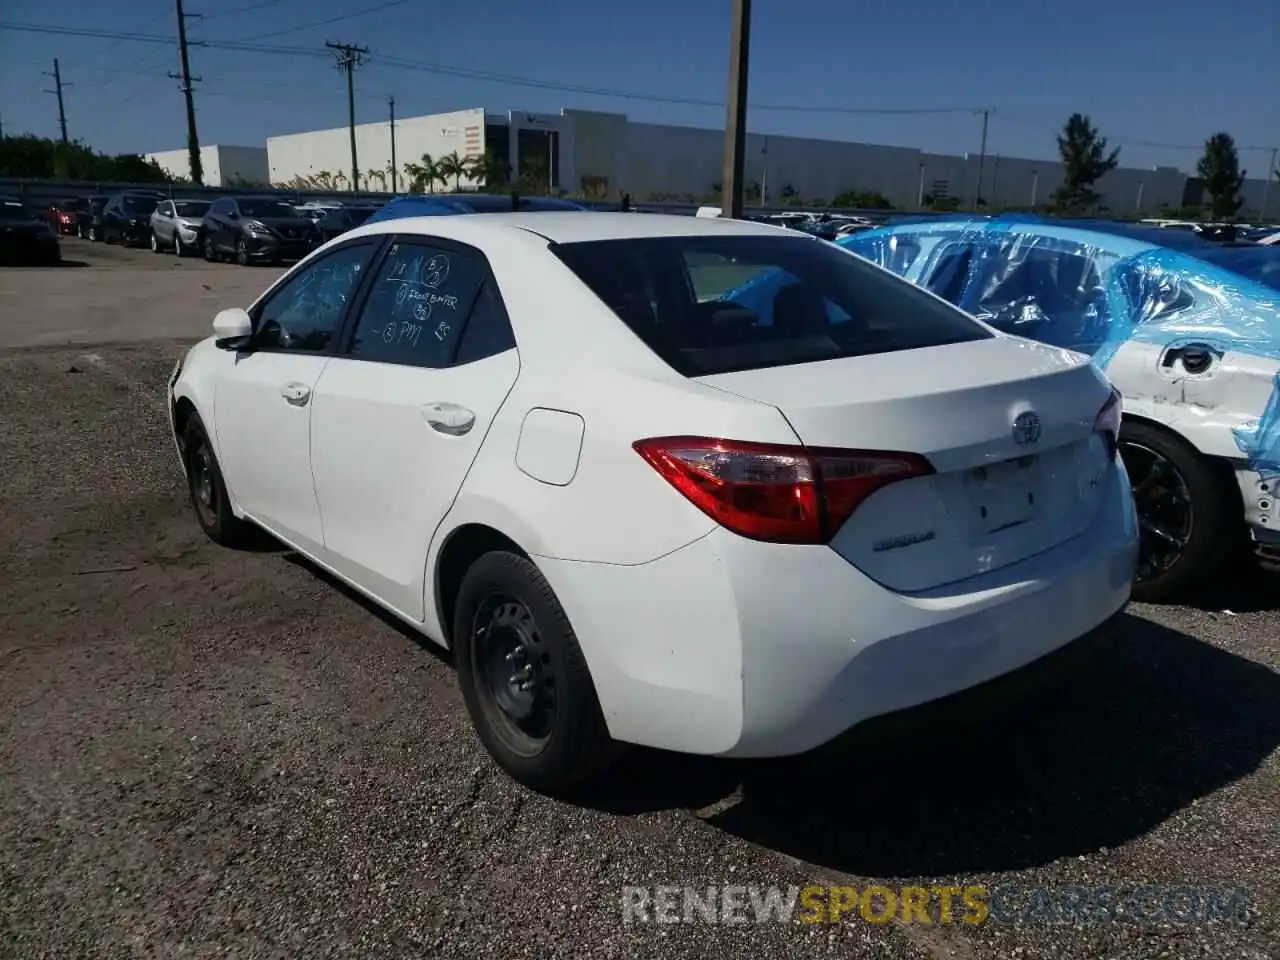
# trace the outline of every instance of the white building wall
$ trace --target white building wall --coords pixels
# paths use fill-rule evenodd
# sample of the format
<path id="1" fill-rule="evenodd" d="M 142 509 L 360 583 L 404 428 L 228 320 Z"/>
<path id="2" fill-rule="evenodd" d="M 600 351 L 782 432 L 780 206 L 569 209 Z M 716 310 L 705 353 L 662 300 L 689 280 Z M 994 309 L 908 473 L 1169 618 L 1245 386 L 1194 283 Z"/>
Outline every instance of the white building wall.
<path id="1" fill-rule="evenodd" d="M 262 147 L 207 145 L 200 148 L 203 181 L 205 185 L 217 187 L 230 186 L 234 181 L 265 185 L 269 182 L 267 158 L 267 150 Z M 171 176 L 189 179 L 190 175 L 189 152 L 185 148 L 144 155 L 148 159 L 152 159 Z"/>
<path id="2" fill-rule="evenodd" d="M 440 114 L 396 120 L 396 145 L 397 186 L 403 193 L 408 181 L 408 165 L 421 162 L 423 155 L 429 155 L 434 162 L 453 152 L 463 159 L 484 154 L 484 110 L 477 108 Z M 322 173 L 338 176 L 340 185 L 350 187 L 351 169 L 349 128 L 338 128 L 268 138 L 266 149 L 271 183 L 291 183 L 297 178 L 307 179 Z M 391 130 L 389 121 L 357 125 L 355 129 L 361 189 L 391 190 Z M 385 183 L 376 173 L 371 177 L 371 170 L 385 175 Z M 460 185 L 472 185 L 464 177 Z"/>

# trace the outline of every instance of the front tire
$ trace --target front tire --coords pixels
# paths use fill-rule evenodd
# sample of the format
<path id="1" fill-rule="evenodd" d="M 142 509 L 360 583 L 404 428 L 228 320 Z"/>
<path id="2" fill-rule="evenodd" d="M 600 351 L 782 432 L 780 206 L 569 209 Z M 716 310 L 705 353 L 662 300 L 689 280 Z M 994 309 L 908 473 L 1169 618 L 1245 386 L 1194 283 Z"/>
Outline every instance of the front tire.
<path id="1" fill-rule="evenodd" d="M 235 257 L 238 264 L 243 267 L 249 266 L 250 260 L 246 239 L 242 236 L 237 239 Z"/>
<path id="2" fill-rule="evenodd" d="M 1222 470 L 1179 436 L 1146 422 L 1126 420 L 1121 428 L 1119 448 L 1132 484 L 1139 521 L 1141 548 L 1138 572 L 1132 591 L 1133 600 L 1150 603 L 1182 603 L 1217 576 L 1236 544 L 1244 515 L 1238 493 Z"/>
<path id="3" fill-rule="evenodd" d="M 153 253 L 158 255 L 161 251 L 160 242 L 158 236 L 155 232 L 151 230 L 149 244 L 150 242 L 150 248 Z"/>
<path id="4" fill-rule="evenodd" d="M 183 451 L 191 502 L 200 527 L 211 540 L 222 546 L 234 547 L 244 543 L 250 525 L 234 516 L 212 444 L 198 415 L 193 413 L 185 426 Z"/>
<path id="5" fill-rule="evenodd" d="M 550 794 L 564 791 L 603 769 L 619 753 L 618 746 L 610 739 L 590 674 L 568 618 L 547 581 L 528 558 L 499 550 L 482 555 L 465 574 L 455 605 L 453 632 L 455 659 L 464 701 L 478 735 L 495 762 L 512 777 L 532 789 Z"/>
<path id="6" fill-rule="evenodd" d="M 90 226 L 88 229 L 88 239 L 92 242 L 99 242 L 101 238 L 99 231 L 96 226 Z"/>
<path id="7" fill-rule="evenodd" d="M 203 242 L 203 249 L 204 259 L 211 264 L 217 261 L 217 256 L 212 237 L 210 235 L 206 235 Z"/>

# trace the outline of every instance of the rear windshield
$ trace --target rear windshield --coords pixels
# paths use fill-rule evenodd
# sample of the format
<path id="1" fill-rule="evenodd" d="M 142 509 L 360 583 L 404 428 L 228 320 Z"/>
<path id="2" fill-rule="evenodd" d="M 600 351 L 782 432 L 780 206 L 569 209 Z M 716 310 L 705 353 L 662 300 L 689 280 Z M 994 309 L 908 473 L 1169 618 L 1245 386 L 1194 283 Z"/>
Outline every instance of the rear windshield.
<path id="1" fill-rule="evenodd" d="M 269 199 L 243 199 L 237 201 L 240 214 L 245 217 L 256 218 L 260 217 L 281 218 L 298 218 L 299 215 L 294 207 L 286 202 Z"/>
<path id="2" fill-rule="evenodd" d="M 149 214 L 155 210 L 159 202 L 158 198 L 134 196 L 125 196 L 122 201 L 125 210 L 128 214 L 135 215 Z"/>
<path id="3" fill-rule="evenodd" d="M 5 200 L 0 202 L 0 219 L 23 221 L 33 219 L 33 214 L 27 206 L 19 202 Z"/>
<path id="4" fill-rule="evenodd" d="M 203 200 L 185 200 L 175 202 L 176 215 L 180 217 L 203 217 L 207 212 L 212 202 Z"/>
<path id="5" fill-rule="evenodd" d="M 681 374 L 689 377 L 914 349 L 991 338 L 988 331 L 957 310 L 850 253 L 816 239 L 786 235 L 774 237 L 674 237 L 554 244 L 553 251 L 644 343 Z"/>

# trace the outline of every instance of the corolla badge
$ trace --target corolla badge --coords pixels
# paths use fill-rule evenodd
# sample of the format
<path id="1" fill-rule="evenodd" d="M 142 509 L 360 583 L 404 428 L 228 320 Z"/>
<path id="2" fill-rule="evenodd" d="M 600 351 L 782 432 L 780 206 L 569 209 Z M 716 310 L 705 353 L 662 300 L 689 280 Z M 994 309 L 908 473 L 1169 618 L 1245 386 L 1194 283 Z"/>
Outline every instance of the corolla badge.
<path id="1" fill-rule="evenodd" d="M 1024 411 L 1014 418 L 1012 426 L 1012 435 L 1015 443 L 1021 446 L 1026 446 L 1037 442 L 1041 435 L 1041 420 L 1034 411 Z"/>

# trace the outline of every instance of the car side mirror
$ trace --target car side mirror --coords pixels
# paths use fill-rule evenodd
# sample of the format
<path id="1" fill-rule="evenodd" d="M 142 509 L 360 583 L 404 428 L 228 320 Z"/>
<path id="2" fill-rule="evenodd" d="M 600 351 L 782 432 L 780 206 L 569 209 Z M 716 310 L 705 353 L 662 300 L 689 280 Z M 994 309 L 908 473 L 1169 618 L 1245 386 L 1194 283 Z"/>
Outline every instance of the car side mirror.
<path id="1" fill-rule="evenodd" d="M 233 220 L 239 220 L 239 214 L 235 211 L 231 211 L 227 213 L 228 219 Z"/>
<path id="2" fill-rule="evenodd" d="M 229 308 L 219 312 L 212 321 L 216 348 L 227 350 L 241 350 L 248 346 L 253 334 L 252 320 L 247 312 L 240 308 Z"/>

